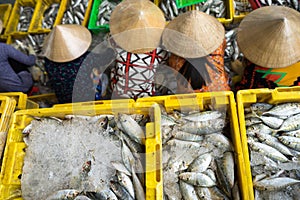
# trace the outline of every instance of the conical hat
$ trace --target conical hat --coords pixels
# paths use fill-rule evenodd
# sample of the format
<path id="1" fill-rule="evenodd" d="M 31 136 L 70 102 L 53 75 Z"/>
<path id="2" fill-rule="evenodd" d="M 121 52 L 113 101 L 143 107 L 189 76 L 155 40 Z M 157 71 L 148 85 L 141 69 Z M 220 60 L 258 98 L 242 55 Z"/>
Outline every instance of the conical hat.
<path id="1" fill-rule="evenodd" d="M 260 66 L 270 68 L 282 68 L 294 64 L 300 60 L 300 13 L 293 9 L 281 6 L 268 6 L 266 7 L 262 7 L 249 13 L 241 22 L 237 35 L 237 39 L 238 45 L 245 57 L 253 63 Z"/>
<path id="2" fill-rule="evenodd" d="M 185 58 L 193 58 L 202 57 L 207 55 L 211 53 L 219 47 L 222 43 L 225 36 L 225 31 L 223 25 L 215 18 L 201 11 L 194 10 L 182 14 L 173 19 L 166 27 L 163 33 L 162 38 L 162 44 L 171 52 Z"/>
<path id="3" fill-rule="evenodd" d="M 90 45 L 92 40 L 91 33 L 84 26 L 78 25 L 73 25 L 67 24 L 63 25 L 56 25 L 45 39 L 43 47 L 43 52 L 44 56 L 51 60 L 55 62 L 66 62 L 71 61 L 79 57 L 87 51 Z"/>
<path id="4" fill-rule="evenodd" d="M 111 15 L 110 22 L 110 31 L 114 40 L 118 46 L 125 50 L 129 52 L 136 53 L 143 53 L 151 51 L 158 47 L 160 43 L 162 33 L 166 22 L 164 16 L 162 12 L 155 4 L 148 0 L 125 0 L 118 4 L 115 8 Z"/>

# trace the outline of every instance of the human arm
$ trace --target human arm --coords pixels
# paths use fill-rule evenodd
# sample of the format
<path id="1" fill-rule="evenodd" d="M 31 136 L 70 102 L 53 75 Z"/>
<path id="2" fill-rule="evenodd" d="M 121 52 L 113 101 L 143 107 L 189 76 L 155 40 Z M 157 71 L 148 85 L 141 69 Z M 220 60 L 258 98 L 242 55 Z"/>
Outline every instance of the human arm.
<path id="1" fill-rule="evenodd" d="M 8 58 L 11 58 L 19 62 L 30 66 L 35 64 L 36 58 L 34 55 L 29 55 L 29 56 L 23 53 L 9 45 L 3 45 L 4 51 L 7 54 Z"/>

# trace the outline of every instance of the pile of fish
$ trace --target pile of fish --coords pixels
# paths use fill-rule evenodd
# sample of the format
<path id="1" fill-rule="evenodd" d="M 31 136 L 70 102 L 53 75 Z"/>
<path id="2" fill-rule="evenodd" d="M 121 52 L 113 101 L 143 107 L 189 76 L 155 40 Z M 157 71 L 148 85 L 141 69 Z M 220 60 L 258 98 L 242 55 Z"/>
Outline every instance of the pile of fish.
<path id="1" fill-rule="evenodd" d="M 34 10 L 34 8 L 29 6 L 20 6 L 19 10 L 20 8 L 19 21 L 17 27 L 17 31 L 27 32 L 30 25 L 30 24 Z"/>
<path id="2" fill-rule="evenodd" d="M 43 15 L 42 26 L 42 28 L 51 29 L 52 29 L 53 26 L 57 15 L 58 13 L 59 8 L 60 4 L 56 3 L 53 4 L 48 7 L 50 8 L 47 8 Z"/>
<path id="3" fill-rule="evenodd" d="M 112 12 L 117 5 L 120 1 L 116 0 L 115 1 L 111 0 L 105 0 L 103 1 L 102 1 L 100 5 L 99 4 L 96 26 L 100 26 L 102 25 L 109 24 L 110 17 Z"/>
<path id="4" fill-rule="evenodd" d="M 221 0 L 208 0 L 203 2 L 192 5 L 196 8 L 194 9 L 197 10 L 201 11 L 218 18 L 225 18 L 226 16 L 226 6 L 225 1 Z M 159 5 L 160 8 L 163 12 L 167 21 L 169 21 L 173 19 L 181 13 L 187 12 L 188 11 L 188 7 L 178 8 L 175 0 L 162 0 Z"/>
<path id="5" fill-rule="evenodd" d="M 224 61 L 234 61 L 243 57 L 243 55 L 240 51 L 238 46 L 236 37 L 237 33 L 237 28 L 234 28 L 226 32 L 225 35 L 226 43 L 226 47 L 224 57 Z"/>
<path id="6" fill-rule="evenodd" d="M 138 114 L 119 114 L 117 115 L 98 115 L 93 117 L 77 115 L 66 115 L 64 119 L 52 117 L 40 118 L 34 117 L 35 119 L 23 130 L 24 140 L 27 146 L 21 182 L 22 190 L 22 197 L 25 199 L 45 199 L 49 200 L 68 199 L 85 199 L 89 200 L 104 199 L 116 200 L 120 199 L 133 200 L 145 200 L 145 195 L 144 188 L 145 184 L 144 157 L 145 124 L 149 121 L 149 116 Z M 46 159 L 40 154 L 48 154 L 54 159 Z M 81 160 L 82 165 L 74 166 L 75 160 Z M 73 141 L 69 144 L 64 143 L 68 136 Z M 78 147 L 78 152 L 72 149 Z M 70 158 L 63 158 L 67 154 Z M 38 179 L 38 184 L 33 185 Z M 80 132 L 84 129 L 86 133 Z M 36 148 L 39 145 L 41 149 Z M 58 159 L 54 158 L 58 155 Z M 65 173 L 66 176 L 61 176 Z"/>
<path id="7" fill-rule="evenodd" d="M 298 0 L 257 0 L 260 4 L 262 6 L 269 6 L 273 5 L 282 6 L 286 6 L 294 9 L 298 11 L 300 11 L 299 3 Z"/>
<path id="8" fill-rule="evenodd" d="M 248 0 L 234 0 L 233 3 L 234 5 L 235 15 L 240 15 L 241 13 L 245 14 L 251 12 L 252 10 L 251 4 L 250 4 Z"/>
<path id="9" fill-rule="evenodd" d="M 62 24 L 76 24 L 81 25 L 84 20 L 84 18 L 89 1 L 87 0 L 75 0 L 77 1 L 71 0 L 71 4 L 68 8 L 64 13 L 62 21 Z"/>
<path id="10" fill-rule="evenodd" d="M 245 117 L 246 131 L 250 153 L 251 170 L 253 178 L 253 183 L 255 194 L 257 199 L 263 198 L 270 199 L 299 199 L 300 189 L 300 165 L 299 161 L 300 153 L 300 103 L 293 102 L 274 105 L 266 103 L 253 103 L 250 107 L 245 109 Z"/>
<path id="11" fill-rule="evenodd" d="M 15 39 L 14 43 L 10 45 L 12 45 L 17 49 L 26 54 L 28 54 L 28 50 L 29 46 L 33 47 L 34 50 L 37 55 L 41 54 L 42 50 L 43 44 L 44 39 L 47 34 L 28 34 L 27 36 L 22 39 Z M 46 84 L 48 80 L 47 74 L 44 65 L 44 59 L 39 57 L 37 57 L 35 66 L 30 68 L 29 69 L 33 76 L 34 80 L 39 82 L 43 84 L 41 85 L 46 85 Z"/>
<path id="12" fill-rule="evenodd" d="M 164 199 L 172 199 L 176 200 L 187 199 L 239 199 L 239 192 L 235 172 L 234 148 L 228 137 L 230 136 L 227 124 L 226 111 L 209 110 L 184 113 L 179 113 L 175 112 L 171 114 L 162 113 L 162 135 L 163 151 L 163 170 Z"/>

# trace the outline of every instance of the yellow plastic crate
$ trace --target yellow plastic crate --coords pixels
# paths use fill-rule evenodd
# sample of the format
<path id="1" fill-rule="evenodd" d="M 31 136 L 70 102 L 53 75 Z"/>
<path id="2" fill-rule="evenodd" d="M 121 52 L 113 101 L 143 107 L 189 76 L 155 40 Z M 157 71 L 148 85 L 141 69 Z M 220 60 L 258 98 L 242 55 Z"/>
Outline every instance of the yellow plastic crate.
<path id="1" fill-rule="evenodd" d="M 233 20 L 234 11 L 233 0 L 226 0 L 225 4 L 226 8 L 226 12 L 227 14 L 225 18 L 217 18 L 222 24 L 226 25 L 230 24 Z M 191 6 L 187 6 L 188 10 L 196 10 L 195 5 L 189 5 Z M 154 0 L 154 3 L 158 6 L 159 6 L 160 0 Z"/>
<path id="2" fill-rule="evenodd" d="M 61 7 L 58 14 L 59 16 L 59 21 L 56 21 L 55 25 L 61 24 L 62 22 L 63 16 L 65 12 L 68 8 L 69 4 L 70 6 L 70 1 L 68 1 L 62 0 L 61 3 Z M 88 5 L 85 12 L 84 19 L 85 20 L 83 20 L 81 25 L 87 27 L 88 27 L 88 25 L 90 17 L 91 9 L 92 11 L 93 0 L 89 0 Z"/>
<path id="3" fill-rule="evenodd" d="M 193 110 L 204 110 L 208 106 L 214 106 L 215 108 L 227 106 L 227 112 L 230 118 L 230 126 L 232 142 L 234 146 L 235 154 L 235 161 L 237 168 L 237 179 L 239 184 L 241 199 L 248 200 L 248 193 L 247 180 L 245 176 L 245 170 L 243 154 L 238 121 L 236 105 L 233 92 L 229 91 L 225 92 L 209 92 L 189 94 L 162 96 L 151 97 L 141 98 L 137 99 L 135 106 L 145 108 L 148 103 L 150 105 L 154 102 L 164 106 L 167 112 L 175 110 L 182 110 L 186 111 Z M 162 199 L 161 197 L 156 199 Z M 162 193 L 162 189 L 160 192 Z"/>
<path id="4" fill-rule="evenodd" d="M 49 93 L 47 94 L 42 94 L 38 95 L 28 96 L 28 100 L 29 100 L 35 103 L 40 105 L 42 103 L 40 102 L 45 102 L 46 104 L 53 105 L 58 103 L 58 101 L 56 97 L 55 93 Z"/>
<path id="5" fill-rule="evenodd" d="M 22 130 L 30 123 L 33 118 L 29 116 L 46 117 L 46 116 L 63 117 L 69 114 L 86 115 L 91 116 L 103 114 L 130 113 L 145 114 L 153 116 L 153 121 L 146 124 L 146 139 L 145 143 L 146 149 L 146 164 L 145 162 L 146 170 L 146 200 L 154 200 L 159 195 L 154 195 L 154 192 L 160 191 L 157 187 L 157 182 L 160 182 L 161 178 L 161 174 L 157 174 L 159 170 L 157 162 L 153 162 L 153 160 L 157 161 L 161 161 L 161 154 L 157 155 L 156 152 L 161 150 L 161 143 L 159 143 L 160 137 L 160 107 L 156 104 L 148 104 L 141 108 L 133 106 L 135 101 L 131 100 L 123 104 L 119 102 L 112 102 L 112 104 L 106 103 L 98 105 L 77 106 L 73 107 L 68 106 L 62 107 L 38 109 L 16 111 L 13 115 L 9 132 L 8 131 L 7 143 L 4 154 L 3 164 L 1 169 L 0 178 L 0 199 L 7 199 L 13 197 L 16 199 L 21 199 L 21 180 L 20 182 L 25 153 L 24 148 L 26 147 L 22 137 Z M 114 104 L 118 104 L 115 107 Z"/>
<path id="6" fill-rule="evenodd" d="M 233 8 L 234 10 L 233 15 L 234 13 L 233 17 L 233 21 L 234 23 L 238 23 L 242 21 L 245 16 L 251 12 L 240 12 L 240 14 L 235 14 L 235 8 Z M 245 2 L 249 3 L 248 0 L 240 0 L 240 2 L 247 3 Z"/>
<path id="7" fill-rule="evenodd" d="M 39 108 L 39 105 L 37 103 L 33 102 L 30 100 L 28 100 L 27 94 L 20 92 L 8 92 L 6 93 L 0 93 L 0 95 L 7 96 L 13 98 L 17 102 L 16 105 L 16 109 L 21 109 L 19 110 L 28 109 Z"/>
<path id="8" fill-rule="evenodd" d="M 7 24 L 4 34 L 7 35 L 17 32 L 20 32 L 18 31 L 17 30 L 17 26 L 19 22 L 20 13 L 20 7 L 23 6 L 28 6 L 34 8 L 35 8 L 36 3 L 35 0 L 16 0 L 13 7 L 12 11 Z M 32 22 L 32 19 L 31 20 Z"/>
<path id="9" fill-rule="evenodd" d="M 294 87 L 285 88 L 267 89 L 256 89 L 242 90 L 238 91 L 237 96 L 238 116 L 239 118 L 242 147 L 244 158 L 245 168 L 246 172 L 244 175 L 247 180 L 247 185 L 248 189 L 249 199 L 254 199 L 254 194 L 250 164 L 247 139 L 246 130 L 245 120 L 244 109 L 248 107 L 253 103 L 262 102 L 266 103 L 275 104 L 290 102 L 300 102 L 300 89 L 299 85 Z"/>
<path id="10" fill-rule="evenodd" d="M 36 4 L 34 12 L 32 18 L 32 20 L 29 27 L 28 32 L 32 33 L 49 32 L 52 30 L 50 29 L 42 28 L 42 24 L 44 12 L 53 4 L 55 3 L 62 4 L 67 0 L 37 0 L 37 4 Z M 56 18 L 54 22 L 53 26 L 57 24 L 58 24 L 62 17 L 60 9 L 61 10 L 62 8 L 60 4 Z"/>
<path id="11" fill-rule="evenodd" d="M 2 134 L 1 134 L 0 143 L 0 161 L 2 157 L 2 156 L 5 146 L 5 142 L 7 135 L 8 129 L 9 131 L 10 120 L 13 113 L 16 105 L 16 101 L 14 99 L 4 96 L 0 96 L 0 115 L 1 113 L 0 122 L 0 131 Z M 6 134 L 3 135 L 3 133 L 4 133 Z"/>
<path id="12" fill-rule="evenodd" d="M 10 14 L 11 14 L 12 5 L 10 4 L 0 4 L 0 19 L 2 22 L 2 28 L 5 29 L 9 19 Z M 0 33 L 1 35 L 1 31 Z"/>

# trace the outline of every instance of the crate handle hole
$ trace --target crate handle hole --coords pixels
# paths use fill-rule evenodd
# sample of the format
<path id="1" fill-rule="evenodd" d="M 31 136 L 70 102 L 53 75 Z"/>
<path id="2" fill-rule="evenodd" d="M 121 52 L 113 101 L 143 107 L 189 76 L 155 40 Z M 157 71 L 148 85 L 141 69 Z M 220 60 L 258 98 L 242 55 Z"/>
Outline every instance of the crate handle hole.
<path id="1" fill-rule="evenodd" d="M 19 176 L 18 174 L 18 179 L 21 179 L 22 178 L 22 174 L 20 174 Z"/>

